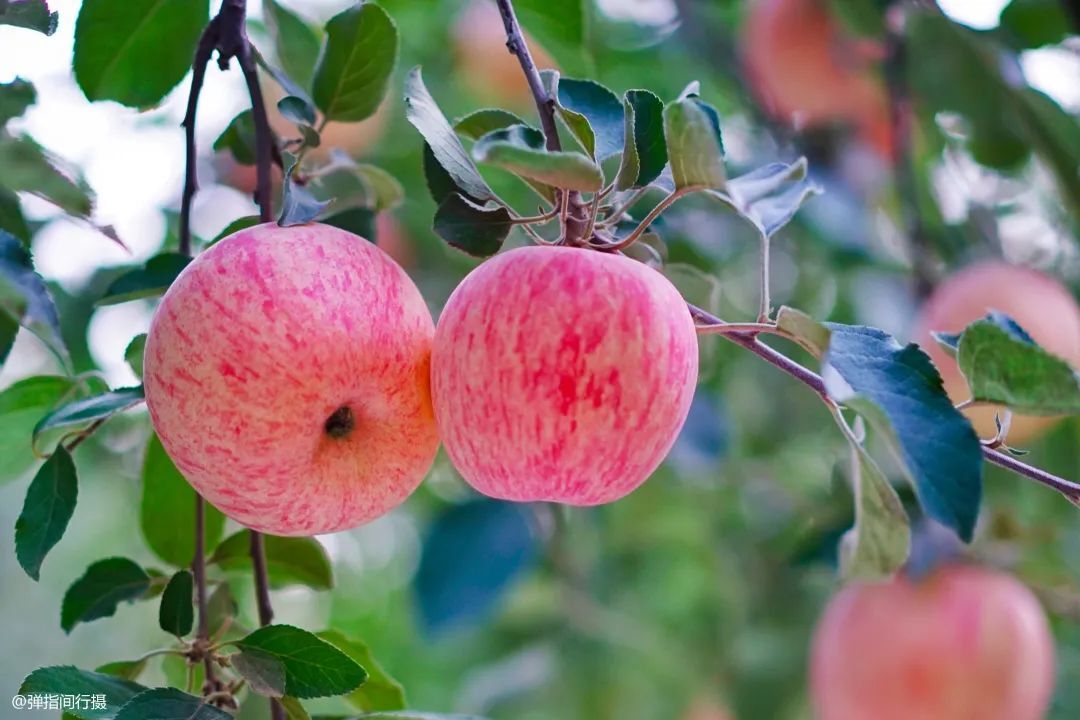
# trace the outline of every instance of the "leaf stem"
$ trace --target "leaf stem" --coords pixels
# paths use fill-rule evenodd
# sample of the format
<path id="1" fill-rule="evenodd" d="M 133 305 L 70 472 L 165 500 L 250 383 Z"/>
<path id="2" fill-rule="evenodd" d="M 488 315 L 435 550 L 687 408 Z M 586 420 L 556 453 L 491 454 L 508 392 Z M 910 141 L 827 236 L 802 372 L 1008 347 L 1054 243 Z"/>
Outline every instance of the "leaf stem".
<path id="1" fill-rule="evenodd" d="M 209 643 L 209 637 L 206 580 L 205 547 L 205 508 L 206 502 L 200 494 L 196 493 L 195 502 L 195 549 L 191 567 L 196 589 L 196 598 L 198 613 L 198 619 L 196 639 L 201 643 Z M 207 652 L 203 657 L 203 662 L 205 677 L 204 690 L 208 689 L 212 692 L 217 691 L 217 680 L 215 676 L 215 670 L 211 654 Z"/>
<path id="2" fill-rule="evenodd" d="M 694 187 L 685 187 L 674 190 L 657 203 L 631 233 L 623 239 L 613 243 L 594 246 L 600 249 L 611 252 L 621 250 L 629 246 L 638 240 L 658 217 L 675 202 L 682 197 L 698 189 Z"/>

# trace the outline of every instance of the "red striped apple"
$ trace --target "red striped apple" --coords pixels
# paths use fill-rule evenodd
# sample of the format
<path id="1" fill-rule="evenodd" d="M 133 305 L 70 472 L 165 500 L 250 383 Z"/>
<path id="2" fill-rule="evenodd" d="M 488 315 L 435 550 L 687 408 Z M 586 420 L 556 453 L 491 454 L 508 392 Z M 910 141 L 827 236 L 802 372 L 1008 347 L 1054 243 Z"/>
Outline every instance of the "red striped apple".
<path id="1" fill-rule="evenodd" d="M 994 310 L 1002 311 L 1018 322 L 1041 346 L 1080 369 L 1080 308 L 1068 289 L 1056 280 L 1035 270 L 997 261 L 986 261 L 967 266 L 937 286 L 920 310 L 912 336 L 929 354 L 942 375 L 946 390 L 955 403 L 970 398 L 966 382 L 955 360 L 943 351 L 931 335 L 932 331 L 955 333 Z M 1008 435 L 1009 442 L 1020 444 L 1032 440 L 1049 428 L 1058 418 L 1017 415 L 1013 418 Z M 975 406 L 964 411 L 982 437 L 991 437 L 996 434 L 994 415 L 1002 410 L 994 406 Z"/>
<path id="2" fill-rule="evenodd" d="M 620 499 L 644 482 L 667 454 L 687 416 L 696 383 L 698 364 L 696 332 L 684 300 L 670 282 L 655 270 L 625 257 L 568 247 L 526 247 L 508 251 L 480 265 L 452 293 L 439 320 L 432 352 L 432 394 L 440 433 L 450 459 L 468 483 L 486 496 L 517 501 L 550 501 L 576 505 L 593 505 Z"/>
<path id="3" fill-rule="evenodd" d="M 817 628 L 813 642 L 810 675 L 811 693 L 818 720 L 1038 720 L 1044 716 L 1053 690 L 1055 670 L 1053 642 L 1044 613 L 1034 595 L 1018 581 L 1003 573 L 967 566 L 952 565 L 939 568 L 921 582 L 899 577 L 883 583 L 856 583 L 846 588 L 831 600 Z"/>
<path id="4" fill-rule="evenodd" d="M 236 232 L 197 257 L 172 284 L 156 311 L 147 340 L 144 364 L 145 393 L 152 421 L 166 451 L 194 488 L 226 515 L 251 528 L 279 535 L 309 535 L 346 529 L 378 517 L 403 501 L 418 485 L 433 462 L 438 443 L 429 390 L 430 352 L 434 328 L 429 310 L 415 285 L 397 264 L 373 244 L 346 231 L 320 224 L 286 228 L 268 223 Z"/>

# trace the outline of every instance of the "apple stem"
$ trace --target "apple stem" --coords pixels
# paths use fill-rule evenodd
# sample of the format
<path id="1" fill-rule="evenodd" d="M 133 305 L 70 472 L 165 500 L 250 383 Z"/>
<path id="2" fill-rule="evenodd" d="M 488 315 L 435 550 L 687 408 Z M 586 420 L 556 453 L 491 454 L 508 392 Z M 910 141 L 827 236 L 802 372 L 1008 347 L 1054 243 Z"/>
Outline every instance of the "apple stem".
<path id="1" fill-rule="evenodd" d="M 763 330 L 752 329 L 745 332 L 715 332 L 730 341 L 747 349 L 812 389 L 831 410 L 837 405 L 829 395 L 821 376 L 788 357 L 761 342 L 757 337 Z M 1014 457 L 995 448 L 983 445 L 981 449 L 984 460 L 1007 470 L 1056 490 L 1074 504 L 1080 506 L 1080 483 L 1073 482 L 1022 462 Z M 691 315 L 695 321 L 710 328 L 727 325 L 722 319 L 700 308 L 688 303 Z"/>

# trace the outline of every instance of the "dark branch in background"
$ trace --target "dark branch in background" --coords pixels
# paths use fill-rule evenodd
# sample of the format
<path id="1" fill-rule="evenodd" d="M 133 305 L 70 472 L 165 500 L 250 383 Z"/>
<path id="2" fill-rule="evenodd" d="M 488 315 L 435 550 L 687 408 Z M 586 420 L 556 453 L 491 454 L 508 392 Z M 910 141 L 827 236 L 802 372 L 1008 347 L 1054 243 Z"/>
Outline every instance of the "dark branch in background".
<path id="1" fill-rule="evenodd" d="M 1068 17 L 1070 21 L 1072 32 L 1080 34 L 1080 3 L 1075 0 L 1060 0 L 1065 13 Z"/>
<path id="2" fill-rule="evenodd" d="M 209 22 L 198 43 L 193 65 L 193 77 L 184 121 L 186 148 L 186 169 L 179 224 L 180 228 L 179 249 L 183 254 L 191 255 L 190 214 L 194 195 L 197 190 L 196 165 L 197 156 L 194 132 L 197 106 L 207 66 L 214 51 L 218 53 L 218 65 L 224 71 L 232 58 L 237 58 L 244 76 L 251 101 L 256 136 L 257 184 L 255 195 L 262 221 L 269 221 L 272 216 L 270 171 L 275 154 L 264 100 L 258 80 L 252 47 L 245 30 L 246 0 L 223 0 L 219 13 Z M 209 645 L 205 569 L 205 501 L 197 495 L 195 556 L 192 563 L 192 570 L 196 585 L 199 615 L 196 644 L 200 649 L 206 675 L 203 695 L 211 695 L 224 689 L 214 674 L 213 660 L 205 650 Z M 269 624 L 273 616 L 269 593 L 269 585 L 262 534 L 251 530 L 251 550 L 260 624 Z M 271 700 L 271 715 L 274 720 L 284 720 L 284 710 L 277 701 Z"/>
<path id="3" fill-rule="evenodd" d="M 745 348 L 809 387 L 830 405 L 835 403 L 829 396 L 821 376 L 761 342 L 757 337 L 760 331 L 744 331 L 723 332 L 724 321 L 702 309 L 689 305 L 691 315 L 698 325 L 699 331 L 706 330 L 722 336 L 728 340 Z M 1080 504 L 1080 483 L 1070 481 L 1024 463 L 1009 455 L 998 450 L 984 445 L 981 451 L 986 461 L 1047 486 L 1059 492 L 1075 504 Z"/>
<path id="4" fill-rule="evenodd" d="M 922 300 L 929 295 L 935 283 L 934 256 L 930 238 L 918 205 L 917 176 L 912 151 L 912 125 L 914 118 L 907 79 L 907 45 L 904 35 L 906 1 L 898 0 L 886 12 L 886 55 L 884 70 L 889 103 L 891 146 L 891 160 L 903 231 L 908 239 L 911 252 L 916 296 Z"/>
<path id="5" fill-rule="evenodd" d="M 509 52 L 517 57 L 530 89 L 539 115 L 547 149 L 553 153 L 561 150 L 555 114 L 555 100 L 549 94 L 532 57 L 512 4 L 512 0 L 496 0 L 507 37 L 506 45 Z M 586 207 L 577 191 L 561 190 L 562 202 L 567 204 L 568 213 L 565 229 L 565 243 L 572 245 L 588 242 L 589 238 L 584 237 L 588 224 Z"/>

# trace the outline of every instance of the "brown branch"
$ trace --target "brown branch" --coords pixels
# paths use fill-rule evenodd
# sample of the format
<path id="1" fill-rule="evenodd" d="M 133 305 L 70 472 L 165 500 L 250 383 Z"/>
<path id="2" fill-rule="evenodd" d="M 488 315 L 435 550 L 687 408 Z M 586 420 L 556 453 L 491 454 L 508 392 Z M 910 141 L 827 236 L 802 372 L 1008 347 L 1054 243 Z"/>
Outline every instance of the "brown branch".
<path id="1" fill-rule="evenodd" d="M 206 579 L 205 546 L 205 512 L 206 502 L 200 494 L 196 493 L 195 502 L 195 548 L 191 568 L 195 583 L 198 618 L 196 641 L 202 651 L 202 659 L 204 670 L 204 684 L 202 689 L 204 696 L 220 691 L 223 687 L 216 678 L 213 658 L 211 653 L 204 651 L 210 642 L 208 619 L 208 609 Z"/>
<path id="2" fill-rule="evenodd" d="M 828 394 L 821 376 L 761 342 L 757 339 L 758 331 L 715 333 L 749 350 L 774 366 L 808 386 L 829 405 L 836 405 Z M 1022 462 L 1012 456 L 991 447 L 982 446 L 982 454 L 986 461 L 1056 490 L 1075 504 L 1080 504 L 1080 483 L 1073 482 Z M 712 326 L 725 325 L 723 320 L 700 308 L 687 304 L 695 321 Z"/>
<path id="3" fill-rule="evenodd" d="M 191 256 L 191 242 L 190 217 L 193 198 L 198 188 L 196 173 L 196 158 L 195 121 L 198 101 L 204 81 L 207 66 L 212 54 L 218 43 L 218 25 L 216 18 L 207 25 L 199 39 L 193 63 L 193 76 L 186 110 L 182 125 L 185 131 L 185 178 L 179 220 L 179 253 Z"/>
<path id="4" fill-rule="evenodd" d="M 269 592 L 269 586 L 264 543 L 262 534 L 254 530 L 250 530 L 250 552 L 253 564 L 253 568 L 256 590 L 257 605 L 259 620 L 261 626 L 269 625 L 273 619 L 273 612 Z"/>

